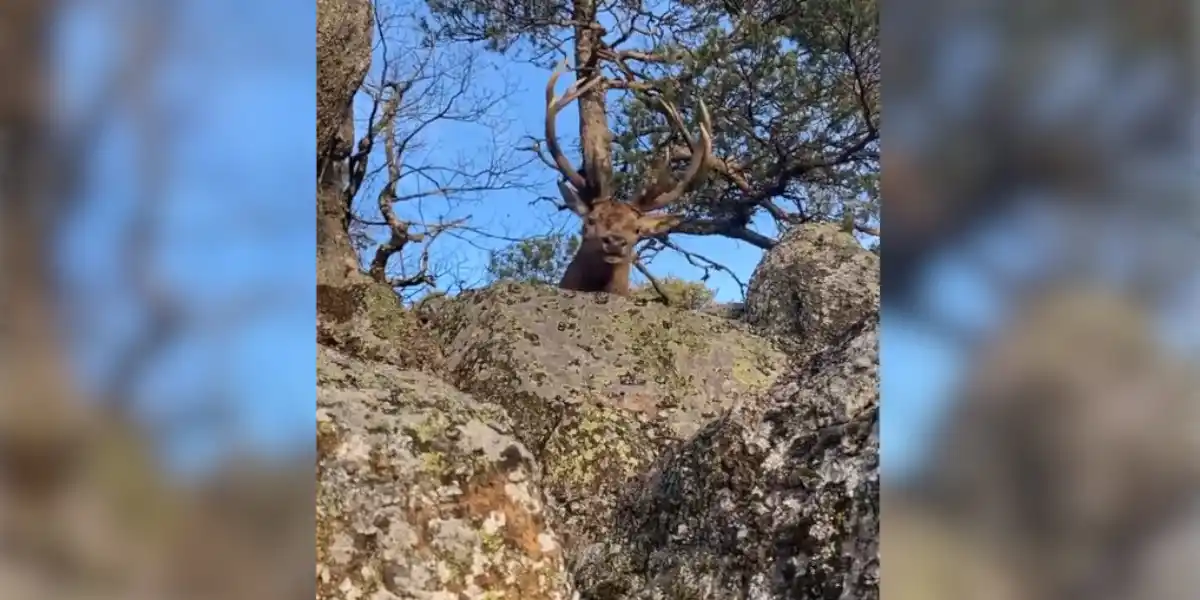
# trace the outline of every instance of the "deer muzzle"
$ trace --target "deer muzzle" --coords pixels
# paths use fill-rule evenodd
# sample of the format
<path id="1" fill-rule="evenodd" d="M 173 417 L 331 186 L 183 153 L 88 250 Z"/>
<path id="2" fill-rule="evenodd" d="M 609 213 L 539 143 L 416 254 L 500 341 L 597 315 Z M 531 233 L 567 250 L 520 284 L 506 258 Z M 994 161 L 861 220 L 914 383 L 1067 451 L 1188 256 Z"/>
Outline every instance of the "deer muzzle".
<path id="1" fill-rule="evenodd" d="M 610 235 L 601 238 L 601 247 L 604 255 L 605 261 L 613 264 L 623 261 L 626 256 L 628 248 L 628 244 L 626 240 L 619 236 Z"/>

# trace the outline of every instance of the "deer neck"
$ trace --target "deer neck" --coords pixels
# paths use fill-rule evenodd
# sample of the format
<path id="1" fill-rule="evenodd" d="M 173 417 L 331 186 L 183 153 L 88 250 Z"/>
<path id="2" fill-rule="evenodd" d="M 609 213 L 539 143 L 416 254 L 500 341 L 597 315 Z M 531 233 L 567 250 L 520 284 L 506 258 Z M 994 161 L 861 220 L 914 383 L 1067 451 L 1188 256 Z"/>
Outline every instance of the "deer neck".
<path id="1" fill-rule="evenodd" d="M 576 291 L 597 292 L 602 291 L 618 295 L 629 295 L 630 262 L 608 263 L 600 253 L 580 250 L 568 266 L 559 287 Z"/>

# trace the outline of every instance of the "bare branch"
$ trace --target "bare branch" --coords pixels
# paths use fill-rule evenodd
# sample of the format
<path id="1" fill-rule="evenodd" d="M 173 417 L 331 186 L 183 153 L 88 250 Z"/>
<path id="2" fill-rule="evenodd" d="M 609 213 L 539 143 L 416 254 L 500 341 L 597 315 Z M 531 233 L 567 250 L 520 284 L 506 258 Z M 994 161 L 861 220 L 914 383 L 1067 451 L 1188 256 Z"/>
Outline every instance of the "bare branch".
<path id="1" fill-rule="evenodd" d="M 634 265 L 643 276 L 647 279 L 663 301 L 665 305 L 672 306 L 674 302 L 658 278 L 651 273 L 641 260 L 635 260 Z"/>
<path id="2" fill-rule="evenodd" d="M 467 226 L 470 216 L 462 216 L 457 207 L 478 200 L 482 194 L 493 191 L 523 188 L 523 168 L 536 157 L 518 157 L 515 145 L 500 137 L 505 127 L 500 119 L 501 102 L 512 92 L 510 81 L 498 87 L 480 85 L 477 73 L 483 59 L 476 49 L 415 36 L 414 16 L 404 12 L 377 18 L 381 67 L 361 92 L 371 101 L 357 149 L 353 185 L 350 191 L 356 200 L 351 217 L 356 243 L 371 258 L 364 258 L 369 275 L 377 281 L 402 289 L 432 288 L 445 269 L 433 243 L 441 235 L 455 229 L 460 240 L 463 234 L 478 235 L 479 229 Z M 447 154 L 437 141 L 438 135 L 461 135 L 462 127 L 479 131 L 479 153 Z M 425 218 L 424 212 L 435 205 L 439 219 Z"/>
<path id="3" fill-rule="evenodd" d="M 723 272 L 729 275 L 739 287 L 744 298 L 747 290 L 747 286 L 732 269 L 725 265 L 703 255 L 684 249 L 673 242 L 666 236 L 662 236 L 653 240 L 653 242 L 681 254 L 692 266 L 702 269 L 703 274 L 699 280 L 706 281 L 710 278 L 713 271 Z"/>

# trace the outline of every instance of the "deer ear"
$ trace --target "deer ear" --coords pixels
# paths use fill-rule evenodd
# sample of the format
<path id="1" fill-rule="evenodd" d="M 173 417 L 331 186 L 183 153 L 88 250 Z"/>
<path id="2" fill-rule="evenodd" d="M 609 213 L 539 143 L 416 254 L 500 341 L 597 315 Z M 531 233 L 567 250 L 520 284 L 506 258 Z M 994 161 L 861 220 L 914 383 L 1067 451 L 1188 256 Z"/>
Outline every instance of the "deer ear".
<path id="1" fill-rule="evenodd" d="M 679 224 L 683 220 L 682 216 L 670 214 L 664 214 L 662 215 L 645 215 L 640 217 L 638 222 L 640 234 L 647 237 L 660 235 L 666 233 L 672 228 Z"/>
<path id="2" fill-rule="evenodd" d="M 562 198 L 567 208 L 576 214 L 581 217 L 586 217 L 590 212 L 590 207 L 587 203 L 583 201 L 578 191 L 573 188 L 568 182 L 560 180 L 557 184 Z"/>

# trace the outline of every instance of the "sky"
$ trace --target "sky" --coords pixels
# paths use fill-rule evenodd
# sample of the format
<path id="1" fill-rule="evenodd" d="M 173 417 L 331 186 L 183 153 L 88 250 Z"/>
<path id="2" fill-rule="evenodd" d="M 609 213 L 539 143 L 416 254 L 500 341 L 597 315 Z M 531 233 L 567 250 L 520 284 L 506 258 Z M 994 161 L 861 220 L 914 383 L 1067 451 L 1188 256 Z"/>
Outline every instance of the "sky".
<path id="1" fill-rule="evenodd" d="M 182 468 L 199 466 L 235 445 L 266 453 L 311 449 L 313 436 L 315 295 L 314 178 L 315 20 L 312 7 L 276 0 L 248 4 L 199 0 L 177 4 L 181 10 L 157 93 L 170 134 L 159 138 L 152 154 L 167 165 L 168 178 L 156 195 L 161 218 L 153 251 L 155 271 L 163 284 L 198 318 L 196 327 L 161 353 L 139 395 L 145 414 L 165 418 L 190 404 L 220 397 L 236 416 L 237 426 L 221 435 L 180 436 L 171 447 L 171 461 Z M 137 327 L 137 308 L 121 291 L 117 248 L 128 219 L 139 166 L 149 157 L 133 154 L 130 138 L 119 126 L 97 138 L 96 167 L 86 203 L 70 220 L 58 262 L 77 300 L 72 326 L 78 362 L 89 381 L 99 379 Z M 963 367 L 961 350 L 885 308 L 882 333 L 883 463 L 885 472 L 906 470 L 914 464 Z M 103 79 L 112 50 L 129 36 L 108 34 L 86 15 L 70 20 L 61 39 L 65 112 L 75 110 Z M 553 214 L 546 204 L 531 205 L 532 191 L 494 192 L 462 208 L 477 224 L 512 235 L 544 233 L 551 227 L 576 228 L 571 215 Z M 934 265 L 925 284 L 931 303 L 969 323 L 987 323 L 999 313 L 994 296 L 953 260 Z M 495 108 L 510 121 L 508 135 L 538 134 L 543 113 L 542 86 L 548 71 L 491 56 L 494 67 L 480 71 L 478 86 L 500 85 L 499 73 L 521 83 L 511 99 Z M 747 281 L 763 252 L 724 237 L 681 237 L 681 245 L 719 259 Z M 432 159 L 479 152 L 479 128 L 461 124 L 429 132 Z M 438 256 L 464 260 L 467 269 L 482 270 L 487 252 L 459 240 L 445 239 Z M 663 255 L 652 267 L 657 274 L 693 278 L 699 274 L 679 256 Z M 224 316 L 243 299 L 263 297 L 262 306 L 231 323 Z M 718 274 L 709 283 L 725 301 L 740 295 L 731 278 Z M 553 175 L 536 162 L 529 174 L 543 183 L 540 193 L 553 194 Z M 559 116 L 564 125 L 575 121 L 572 107 Z"/>

